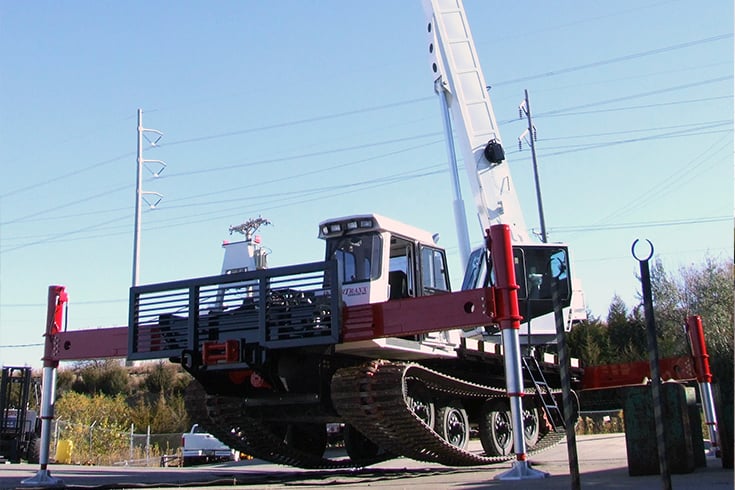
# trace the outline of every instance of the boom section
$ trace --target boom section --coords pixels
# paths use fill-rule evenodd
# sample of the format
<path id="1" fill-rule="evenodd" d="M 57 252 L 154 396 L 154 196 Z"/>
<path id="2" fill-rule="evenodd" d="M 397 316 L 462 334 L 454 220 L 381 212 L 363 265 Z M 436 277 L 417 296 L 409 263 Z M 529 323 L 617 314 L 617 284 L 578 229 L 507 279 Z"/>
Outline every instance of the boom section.
<path id="1" fill-rule="evenodd" d="M 468 22 L 461 0 L 423 0 L 427 23 L 428 49 L 430 57 L 430 67 L 435 78 L 434 85 L 437 93 L 443 94 L 455 127 L 455 131 L 470 184 L 482 229 L 487 229 L 493 224 L 508 224 L 511 230 L 511 238 L 514 243 L 525 243 L 529 241 L 528 232 L 508 166 L 502 153 L 501 139 L 493 109 Z"/>

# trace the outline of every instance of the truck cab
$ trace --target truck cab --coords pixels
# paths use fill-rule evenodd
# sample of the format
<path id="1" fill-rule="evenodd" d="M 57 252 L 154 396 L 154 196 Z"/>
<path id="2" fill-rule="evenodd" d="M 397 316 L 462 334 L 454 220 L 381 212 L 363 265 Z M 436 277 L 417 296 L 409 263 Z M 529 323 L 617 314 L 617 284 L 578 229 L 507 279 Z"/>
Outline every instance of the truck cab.
<path id="1" fill-rule="evenodd" d="M 559 303 L 561 305 L 565 331 L 570 330 L 574 322 L 585 317 L 584 302 L 579 300 L 579 292 L 573 295 L 568 248 L 563 244 L 513 244 L 513 259 L 518 290 L 519 310 L 523 318 L 523 324 L 521 328 L 522 341 L 526 343 L 549 343 L 555 341 L 556 331 L 556 320 L 554 316 L 554 304 L 552 295 L 554 282 Z M 474 289 L 493 282 L 492 271 L 486 248 L 478 248 L 471 253 L 466 269 L 462 286 L 462 290 Z M 497 329 L 487 327 L 474 333 L 486 340 L 499 333 Z M 527 334 L 532 331 L 532 335 Z"/>
<path id="2" fill-rule="evenodd" d="M 326 240 L 325 261 L 337 261 L 337 275 L 340 283 L 342 303 L 347 307 L 396 301 L 404 299 L 450 293 L 451 289 L 445 250 L 436 244 L 437 237 L 429 232 L 377 214 L 363 214 L 332 219 L 321 222 L 319 226 L 319 238 Z M 335 349 L 340 353 L 363 357 L 385 356 L 390 350 L 390 356 L 410 360 L 424 359 L 428 356 L 453 356 L 460 339 L 460 333 L 457 329 L 397 337 L 381 338 L 338 344 Z"/>
<path id="3" fill-rule="evenodd" d="M 319 226 L 319 238 L 326 240 L 326 260 L 336 260 L 343 301 L 346 306 L 376 303 L 397 299 L 445 293 L 451 291 L 445 251 L 436 244 L 435 236 L 424 230 L 375 214 L 349 216 L 323 221 Z"/>
<path id="4" fill-rule="evenodd" d="M 378 303 L 399 299 L 445 293 L 451 291 L 445 251 L 436 244 L 435 236 L 426 231 L 377 214 L 363 214 L 325 220 L 319 224 L 319 238 L 326 240 L 325 260 L 336 260 L 343 302 L 347 306 Z M 557 294 L 563 310 L 565 329 L 570 329 L 573 321 L 578 315 L 579 305 L 573 304 L 568 247 L 563 244 L 515 244 L 513 251 L 520 312 L 524 319 L 522 333 L 525 341 L 532 343 L 554 342 L 556 331 L 552 293 L 552 280 L 556 280 Z M 473 251 L 469 258 L 461 289 L 466 290 L 480 288 L 495 283 L 487 249 L 482 247 Z M 498 331 L 494 326 L 488 326 L 463 335 L 491 341 Z M 533 334 L 529 342 L 526 334 L 531 326 Z"/>

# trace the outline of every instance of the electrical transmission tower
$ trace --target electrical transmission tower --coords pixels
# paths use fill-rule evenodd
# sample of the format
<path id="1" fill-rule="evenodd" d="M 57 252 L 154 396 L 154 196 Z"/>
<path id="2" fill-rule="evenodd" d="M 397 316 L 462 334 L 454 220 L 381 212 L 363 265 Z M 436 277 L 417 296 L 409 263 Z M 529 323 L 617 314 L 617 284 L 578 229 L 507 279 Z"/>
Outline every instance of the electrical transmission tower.
<path id="1" fill-rule="evenodd" d="M 132 285 L 137 287 L 139 278 L 140 239 L 142 206 L 143 200 L 148 205 L 150 209 L 154 209 L 160 202 L 163 196 L 160 193 L 142 190 L 142 177 L 144 164 L 154 177 L 158 177 L 167 166 L 162 160 L 143 159 L 143 142 L 144 138 L 152 147 L 156 147 L 163 135 L 163 133 L 157 130 L 144 128 L 142 122 L 142 110 L 138 108 L 137 115 L 137 173 L 136 186 L 135 219 L 133 258 Z M 158 164 L 158 169 L 154 171 L 147 165 L 148 163 Z M 155 201 L 149 201 L 145 196 L 156 196 Z M 149 135 L 154 135 L 150 139 Z"/>

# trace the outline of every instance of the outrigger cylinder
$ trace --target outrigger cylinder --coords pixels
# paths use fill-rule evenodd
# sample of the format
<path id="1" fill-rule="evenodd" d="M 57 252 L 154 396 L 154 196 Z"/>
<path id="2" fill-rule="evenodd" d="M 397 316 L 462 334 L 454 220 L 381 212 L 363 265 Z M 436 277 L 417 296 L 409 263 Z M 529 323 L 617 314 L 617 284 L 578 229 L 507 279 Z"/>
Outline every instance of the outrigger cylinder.
<path id="1" fill-rule="evenodd" d="M 712 449 L 717 453 L 719 448 L 718 431 L 718 427 L 715 406 L 711 384 L 712 377 L 704 334 L 701 316 L 693 315 L 686 318 L 686 331 L 690 342 L 696 377 L 699 387 L 705 418 L 705 422 L 708 428 Z"/>
<path id="2" fill-rule="evenodd" d="M 21 486 L 38 487 L 64 487 L 63 480 L 51 476 L 48 469 L 51 423 L 54 417 L 54 404 L 57 368 L 59 363 L 57 354 L 58 346 L 56 335 L 61 331 L 63 322 L 65 307 L 68 298 L 64 286 L 53 285 L 48 288 L 48 299 L 43 367 L 42 393 L 40 414 L 41 422 L 41 433 L 39 462 L 41 467 L 34 477 L 21 481 Z"/>
<path id="3" fill-rule="evenodd" d="M 496 479 L 535 479 L 548 477 L 549 474 L 531 468 L 527 459 L 526 446 L 523 434 L 523 420 L 522 397 L 524 393 L 519 334 L 522 317 L 519 312 L 518 295 L 519 286 L 516 282 L 514 260 L 511 241 L 510 226 L 505 224 L 492 225 L 487 232 L 487 246 L 490 251 L 495 280 L 496 319 L 501 331 L 504 359 L 507 394 L 510 402 L 513 439 L 516 456 L 516 460 L 512 469 L 497 476 Z"/>

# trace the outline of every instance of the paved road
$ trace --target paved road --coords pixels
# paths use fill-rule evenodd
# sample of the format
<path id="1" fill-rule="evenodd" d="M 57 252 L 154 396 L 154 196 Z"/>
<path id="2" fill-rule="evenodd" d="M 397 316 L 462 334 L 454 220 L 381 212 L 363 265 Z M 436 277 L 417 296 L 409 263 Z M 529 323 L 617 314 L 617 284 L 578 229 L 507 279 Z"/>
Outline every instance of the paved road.
<path id="1" fill-rule="evenodd" d="M 508 481 L 495 478 L 511 468 L 510 463 L 491 466 L 451 468 L 401 458 L 384 462 L 366 469 L 342 471 L 309 471 L 270 464 L 255 460 L 202 467 L 182 468 L 87 467 L 66 465 L 53 465 L 49 467 L 53 477 L 62 480 L 67 489 L 115 488 L 229 488 L 233 486 L 265 488 L 313 489 L 327 486 L 341 490 L 366 487 L 382 489 L 423 488 L 444 488 L 473 490 L 486 489 L 571 489 L 571 482 L 566 443 L 532 457 L 533 468 L 549 475 L 541 480 Z M 580 436 L 577 441 L 582 488 L 609 489 L 649 489 L 662 488 L 661 478 L 657 475 L 634 477 L 628 476 L 624 434 L 608 434 L 592 436 Z M 733 489 L 733 471 L 723 469 L 720 459 L 708 456 L 707 467 L 688 474 L 672 475 L 673 489 Z M 0 465 L 0 488 L 32 488 L 20 482 L 35 476 L 38 466 L 22 465 Z"/>

